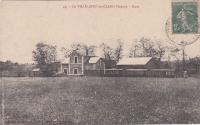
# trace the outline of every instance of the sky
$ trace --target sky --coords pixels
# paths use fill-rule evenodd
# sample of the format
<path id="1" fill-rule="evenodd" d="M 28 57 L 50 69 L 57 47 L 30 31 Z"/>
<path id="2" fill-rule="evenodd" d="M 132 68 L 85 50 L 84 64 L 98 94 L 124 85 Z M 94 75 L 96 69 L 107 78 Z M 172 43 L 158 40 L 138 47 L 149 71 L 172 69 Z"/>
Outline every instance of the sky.
<path id="1" fill-rule="evenodd" d="M 32 51 L 36 49 L 35 46 L 38 42 L 44 41 L 48 44 L 53 45 L 57 45 L 59 50 L 63 47 L 68 47 L 73 43 L 84 43 L 90 45 L 99 45 L 103 42 L 113 47 L 116 45 L 116 40 L 119 39 L 124 43 L 124 54 L 127 54 L 133 41 L 142 37 L 149 38 L 152 40 L 161 40 L 166 46 L 170 41 L 166 34 L 165 27 L 167 19 L 171 16 L 171 1 L 161 0 L 156 0 L 152 1 L 148 0 L 116 1 L 111 0 L 109 1 L 100 1 L 96 0 L 94 1 L 13 1 L 15 2 L 7 1 L 2 1 L 0 5 L 0 60 L 3 61 L 10 60 L 14 62 L 25 63 L 33 63 L 32 56 Z M 189 56 L 193 57 L 200 54 L 200 38 L 194 43 L 186 47 L 185 51 Z M 129 8 L 78 8 L 78 5 L 101 5 L 105 7 L 109 5 L 126 6 Z M 140 8 L 130 8 L 134 5 Z M 76 6 L 76 8 L 72 8 L 72 6 Z M 64 5 L 68 8 L 63 8 Z"/>

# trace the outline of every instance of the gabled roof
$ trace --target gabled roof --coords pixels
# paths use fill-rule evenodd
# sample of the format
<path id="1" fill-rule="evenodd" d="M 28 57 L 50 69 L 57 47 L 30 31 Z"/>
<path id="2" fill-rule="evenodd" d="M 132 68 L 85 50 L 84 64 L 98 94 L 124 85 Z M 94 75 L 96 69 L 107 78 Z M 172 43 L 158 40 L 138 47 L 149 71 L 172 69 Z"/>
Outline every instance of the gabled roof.
<path id="1" fill-rule="evenodd" d="M 84 64 L 87 62 L 89 62 L 90 56 L 85 56 L 84 59 Z"/>
<path id="2" fill-rule="evenodd" d="M 150 69 L 153 71 L 175 71 L 175 69 Z"/>
<path id="3" fill-rule="evenodd" d="M 31 71 L 39 71 L 41 69 L 39 68 L 35 68 Z"/>
<path id="4" fill-rule="evenodd" d="M 89 59 L 89 63 L 95 63 L 101 58 L 99 57 L 92 57 Z"/>
<path id="5" fill-rule="evenodd" d="M 84 63 L 91 57 L 95 57 L 95 55 L 93 53 L 89 52 L 88 51 L 88 55 L 86 51 L 87 50 L 72 50 L 69 56 L 72 56 L 70 55 L 74 52 L 76 52 L 82 56 L 84 56 L 88 58 L 84 58 Z M 69 57 L 67 58 L 66 58 L 60 63 L 65 64 L 69 64 Z"/>
<path id="6" fill-rule="evenodd" d="M 69 64 L 69 58 L 66 58 L 60 63 L 65 64 Z"/>
<path id="7" fill-rule="evenodd" d="M 116 64 L 118 65 L 145 65 L 153 58 L 151 57 L 138 57 L 134 58 L 125 58 L 121 60 Z"/>

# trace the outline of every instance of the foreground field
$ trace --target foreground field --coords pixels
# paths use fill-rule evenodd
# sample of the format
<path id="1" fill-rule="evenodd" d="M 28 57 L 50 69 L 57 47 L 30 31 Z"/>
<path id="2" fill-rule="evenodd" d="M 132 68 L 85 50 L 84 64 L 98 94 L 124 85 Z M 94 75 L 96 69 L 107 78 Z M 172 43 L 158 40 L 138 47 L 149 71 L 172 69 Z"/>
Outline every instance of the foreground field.
<path id="1" fill-rule="evenodd" d="M 72 124 L 109 124 L 154 123 L 200 123 L 200 79 L 191 78 L 185 79 L 153 78 L 124 78 L 120 77 L 114 78 L 86 77 L 63 77 L 61 78 L 2 78 L 1 83 L 4 83 L 5 99 L 5 122 L 8 124 Z"/>

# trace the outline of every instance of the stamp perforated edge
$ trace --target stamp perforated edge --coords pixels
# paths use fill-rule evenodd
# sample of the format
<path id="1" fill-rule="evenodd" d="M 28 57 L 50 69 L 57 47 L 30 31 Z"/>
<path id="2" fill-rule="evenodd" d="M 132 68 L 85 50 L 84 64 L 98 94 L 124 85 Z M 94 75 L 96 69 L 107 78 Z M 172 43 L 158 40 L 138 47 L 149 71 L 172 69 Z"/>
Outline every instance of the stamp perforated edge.
<path id="1" fill-rule="evenodd" d="M 197 17 L 198 21 L 198 34 L 200 34 L 200 0 L 171 0 L 171 18 L 173 16 L 172 7 L 172 3 L 179 2 L 197 2 L 197 11 L 198 15 L 197 13 L 198 19 Z M 178 35 L 179 34 L 175 34 L 173 35 Z M 173 34 L 173 32 L 171 33 Z M 189 32 L 188 34 L 190 34 Z M 186 33 L 185 35 L 187 35 Z M 192 33 L 191 32 L 191 34 L 192 34 Z"/>

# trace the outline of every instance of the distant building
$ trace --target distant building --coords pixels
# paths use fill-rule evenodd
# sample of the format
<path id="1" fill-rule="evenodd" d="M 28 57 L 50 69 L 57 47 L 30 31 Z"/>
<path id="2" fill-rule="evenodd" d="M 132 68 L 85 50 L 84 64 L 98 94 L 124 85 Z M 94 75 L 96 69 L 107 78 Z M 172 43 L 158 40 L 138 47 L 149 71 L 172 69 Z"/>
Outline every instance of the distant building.
<path id="1" fill-rule="evenodd" d="M 87 70 L 104 70 L 105 68 L 105 64 L 104 60 L 100 57 L 96 56 L 93 54 L 87 51 L 81 50 L 75 50 L 70 54 L 69 58 L 65 58 L 61 63 L 61 66 L 60 71 L 68 75 L 84 75 L 84 71 Z"/>
<path id="2" fill-rule="evenodd" d="M 152 57 L 137 57 L 135 58 L 124 58 L 117 63 L 117 68 L 120 69 L 159 69 L 159 63 L 157 59 Z"/>
<path id="3" fill-rule="evenodd" d="M 33 71 L 33 76 L 35 77 L 39 76 L 40 70 L 40 68 L 35 68 L 31 71 Z"/>

